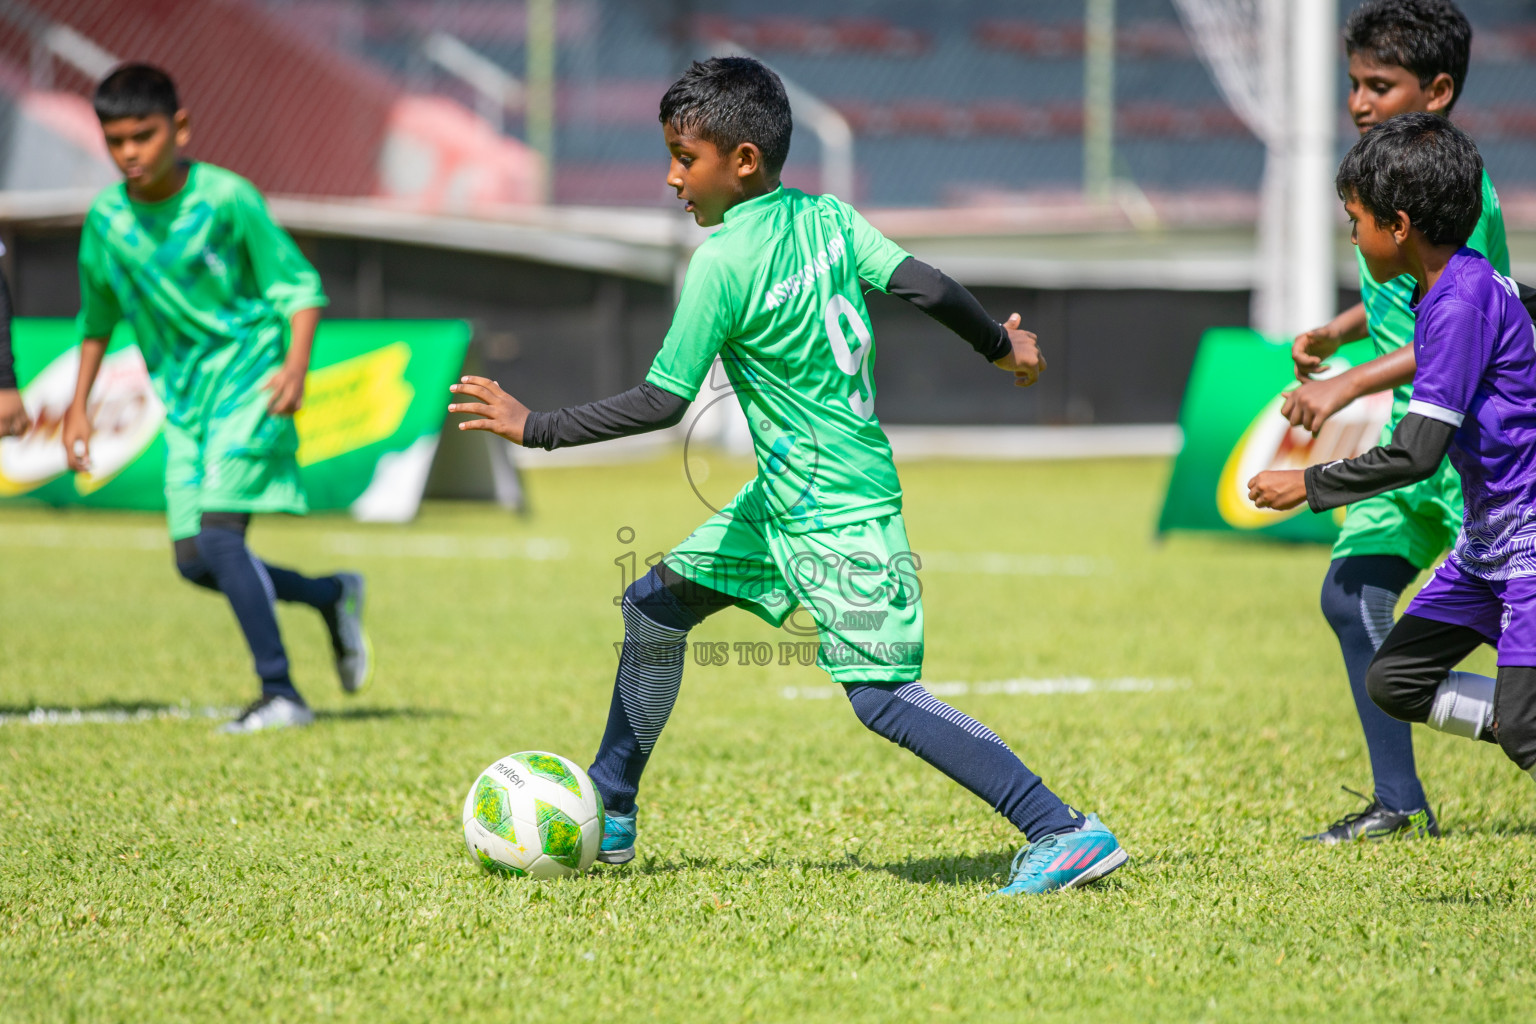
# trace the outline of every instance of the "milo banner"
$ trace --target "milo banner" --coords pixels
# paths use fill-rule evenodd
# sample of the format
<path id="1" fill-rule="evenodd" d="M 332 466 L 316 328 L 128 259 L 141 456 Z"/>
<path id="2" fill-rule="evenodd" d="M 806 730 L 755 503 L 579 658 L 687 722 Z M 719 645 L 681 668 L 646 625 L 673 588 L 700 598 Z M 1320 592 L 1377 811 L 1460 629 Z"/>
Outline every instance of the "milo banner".
<path id="1" fill-rule="evenodd" d="M 1336 537 L 1343 510 L 1317 515 L 1303 506 L 1285 513 L 1255 507 L 1247 498 L 1247 483 L 1256 473 L 1269 469 L 1295 469 L 1357 455 L 1378 444 L 1393 407 L 1389 391 L 1359 399 L 1329 419 L 1315 438 L 1307 430 L 1292 426 L 1279 414 L 1285 393 L 1296 386 L 1289 339 L 1274 341 L 1244 327 L 1207 330 L 1201 341 L 1180 414 L 1184 445 L 1176 460 L 1159 523 L 1158 532 L 1180 529 L 1234 531 L 1285 540 L 1330 542 Z M 1362 340 L 1342 347 L 1321 376 L 1332 376 L 1373 357 L 1370 343 Z"/>
<path id="2" fill-rule="evenodd" d="M 317 334 L 302 409 L 294 416 L 301 443 L 297 455 L 312 510 L 348 510 L 363 520 L 404 521 L 415 516 L 445 419 L 448 387 L 460 373 L 470 338 L 470 327 L 462 321 L 322 321 Z M 24 501 L 149 510 L 164 509 L 165 444 L 161 432 L 164 414 L 128 325 L 120 324 L 110 343 L 89 403 L 94 431 L 91 442 L 92 473 L 78 475 L 68 472 L 60 435 L 63 416 L 73 396 L 79 361 L 78 333 L 73 319 L 15 319 L 12 340 L 23 401 L 34 423 L 25 437 L 0 439 L 0 504 Z"/>

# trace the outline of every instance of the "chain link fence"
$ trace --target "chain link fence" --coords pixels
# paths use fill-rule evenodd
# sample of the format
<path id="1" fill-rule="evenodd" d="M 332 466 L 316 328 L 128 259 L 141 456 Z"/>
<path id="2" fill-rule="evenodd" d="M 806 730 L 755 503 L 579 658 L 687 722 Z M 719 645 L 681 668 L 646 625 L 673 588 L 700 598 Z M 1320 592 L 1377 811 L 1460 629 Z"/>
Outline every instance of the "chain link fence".
<path id="1" fill-rule="evenodd" d="M 178 79 L 194 118 L 195 154 L 244 172 L 269 192 L 309 196 L 384 197 L 423 210 L 474 212 L 508 204 L 665 205 L 669 200 L 655 111 L 662 90 L 690 59 L 727 50 L 759 54 L 796 87 L 798 128 L 785 179 L 813 191 L 833 184 L 871 207 L 916 207 L 987 204 L 1082 189 L 1084 170 L 1084 0 L 844 0 L 832 16 L 822 0 L 779 0 L 771 12 L 744 0 L 6 0 L 0 4 L 0 190 L 86 189 L 113 181 L 86 98 L 93 81 L 119 60 L 142 59 L 165 65 Z M 1172 0 L 1119 0 L 1114 6 L 1113 175 L 1148 194 L 1252 195 L 1263 171 L 1263 148 L 1225 104 L 1185 33 Z M 1456 117 L 1478 138 L 1496 181 L 1507 193 L 1536 188 L 1536 1 L 1465 0 L 1478 34 L 1472 71 Z M 851 184 L 837 162 L 848 157 L 841 135 L 822 127 L 841 122 L 851 140 Z"/>

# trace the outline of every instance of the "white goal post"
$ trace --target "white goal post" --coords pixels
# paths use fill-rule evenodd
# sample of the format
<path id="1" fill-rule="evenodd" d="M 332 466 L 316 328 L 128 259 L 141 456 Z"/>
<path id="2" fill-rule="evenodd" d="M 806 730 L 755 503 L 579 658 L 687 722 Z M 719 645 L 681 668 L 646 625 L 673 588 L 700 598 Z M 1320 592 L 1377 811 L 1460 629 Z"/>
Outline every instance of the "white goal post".
<path id="1" fill-rule="evenodd" d="M 1175 0 L 1181 19 L 1228 105 L 1267 147 L 1257 232 L 1255 287 L 1250 319 L 1255 328 L 1274 334 L 1292 334 L 1323 324 L 1336 313 L 1334 234 L 1338 205 L 1333 186 L 1336 158 L 1338 27 L 1338 0 Z"/>

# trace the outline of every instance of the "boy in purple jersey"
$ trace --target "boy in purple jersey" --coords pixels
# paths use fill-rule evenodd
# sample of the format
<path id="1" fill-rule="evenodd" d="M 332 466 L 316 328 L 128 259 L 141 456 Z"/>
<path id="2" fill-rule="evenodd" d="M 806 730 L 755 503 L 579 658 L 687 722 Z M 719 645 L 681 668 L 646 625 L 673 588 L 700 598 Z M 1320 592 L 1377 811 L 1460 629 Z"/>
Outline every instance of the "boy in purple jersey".
<path id="1" fill-rule="evenodd" d="M 1292 471 L 1261 472 L 1250 483 L 1250 496 L 1258 507 L 1292 508 L 1304 501 L 1318 512 L 1425 479 L 1447 453 L 1462 481 L 1465 508 L 1462 530 L 1450 554 L 1389 634 L 1366 672 L 1371 699 L 1393 717 L 1458 735 L 1497 743 L 1520 768 L 1536 776 L 1536 330 L 1513 281 L 1495 272 L 1484 257 L 1464 245 L 1481 212 L 1482 161 L 1472 140 L 1442 117 L 1404 113 L 1366 132 L 1342 163 L 1336 181 L 1370 274 L 1380 282 L 1408 273 L 1415 279 L 1414 396 L 1390 443 L 1354 458 Z M 1497 647 L 1497 680 L 1450 670 L 1483 642 Z"/>
<path id="2" fill-rule="evenodd" d="M 1400 594 L 1424 571 L 1440 561 L 1459 531 L 1463 511 L 1459 476 L 1446 461 L 1424 482 L 1350 504 L 1334 546 L 1320 594 L 1321 611 L 1338 639 L 1351 695 L 1366 744 L 1372 780 L 1369 802 L 1305 838 L 1320 844 L 1439 836 L 1439 825 L 1417 772 L 1411 727 L 1380 710 L 1367 693 L 1365 673 L 1393 623 Z M 1361 134 L 1398 113 L 1425 112 L 1450 117 L 1466 86 L 1473 33 L 1469 21 L 1451 0 L 1366 0 L 1350 12 L 1343 35 L 1348 61 L 1348 112 Z M 1296 338 L 1292 352 L 1301 386 L 1290 392 L 1280 413 L 1316 434 L 1325 420 L 1362 395 L 1386 389 L 1392 392 L 1391 422 L 1378 441 L 1388 438 L 1412 400 L 1414 314 L 1411 307 L 1415 284 L 1410 276 L 1377 283 L 1362 263 L 1359 270 L 1362 302 L 1327 323 Z M 1504 223 L 1496 191 L 1485 173 L 1481 217 L 1465 245 L 1485 255 L 1496 270 L 1508 272 L 1509 260 Z M 1343 342 L 1368 337 L 1376 357 L 1337 376 L 1310 379 Z"/>

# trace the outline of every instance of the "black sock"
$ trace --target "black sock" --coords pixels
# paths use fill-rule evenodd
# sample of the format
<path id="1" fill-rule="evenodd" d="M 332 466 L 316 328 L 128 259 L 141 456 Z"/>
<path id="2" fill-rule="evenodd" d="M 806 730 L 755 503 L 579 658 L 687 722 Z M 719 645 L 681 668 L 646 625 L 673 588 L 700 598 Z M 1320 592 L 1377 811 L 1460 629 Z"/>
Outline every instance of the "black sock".
<path id="1" fill-rule="evenodd" d="M 276 599 L 280 601 L 306 604 L 329 616 L 334 615 L 334 608 L 341 595 L 342 589 L 340 580 L 336 576 L 307 577 L 295 571 L 263 562 L 263 566 L 272 582 Z"/>
<path id="2" fill-rule="evenodd" d="M 1417 775 L 1410 724 L 1394 719 L 1375 705 L 1366 689 L 1366 672 L 1380 645 L 1393 626 L 1394 608 L 1403 589 L 1417 577 L 1419 569 L 1397 556 L 1349 556 L 1331 562 L 1320 596 L 1323 613 L 1337 635 L 1373 772 L 1375 797 L 1388 809 L 1399 812 L 1417 810 L 1428 802 Z"/>
<path id="3" fill-rule="evenodd" d="M 986 802 L 1018 828 L 1032 842 L 1080 828 L 1084 822 L 1027 767 L 996 734 L 977 721 L 931 695 L 918 682 L 881 684 L 847 684 L 845 689 L 859 719 L 870 729 L 913 753 Z"/>
<path id="4" fill-rule="evenodd" d="M 183 545 L 178 545 L 178 565 L 188 579 L 205 586 L 210 584 L 224 594 L 234 612 L 252 654 L 256 672 L 261 681 L 263 694 L 301 700 L 289 674 L 289 665 L 277 623 L 274 606 L 275 590 L 263 564 L 246 548 L 243 530 L 223 525 L 205 526 L 195 539 L 196 561 L 182 562 Z"/>
<path id="5" fill-rule="evenodd" d="M 669 610 L 681 613 L 681 605 L 669 609 L 664 602 L 677 600 L 666 590 L 658 588 L 659 597 L 636 602 L 633 587 L 622 604 L 625 632 L 606 729 L 589 774 L 608 811 L 618 814 L 633 814 L 640 781 L 652 750 L 676 702 L 683 673 L 689 623 L 685 615 L 668 615 Z"/>
<path id="6" fill-rule="evenodd" d="M 302 603 L 314 608 L 320 613 L 328 631 L 333 649 L 340 650 L 341 643 L 336 605 L 342 594 L 342 584 L 337 576 L 310 578 L 292 570 L 261 562 L 272 583 L 276 599 L 285 602 Z"/>
<path id="7" fill-rule="evenodd" d="M 730 605 L 733 599 L 699 587 L 690 594 L 688 582 L 660 565 L 627 589 L 622 602 L 625 632 L 606 729 L 589 774 L 608 811 L 626 815 L 635 813 L 635 799 L 648 759 L 677 699 L 683 672 L 688 631 L 710 613 Z M 700 608 L 679 596 L 674 587 L 690 595 Z"/>

